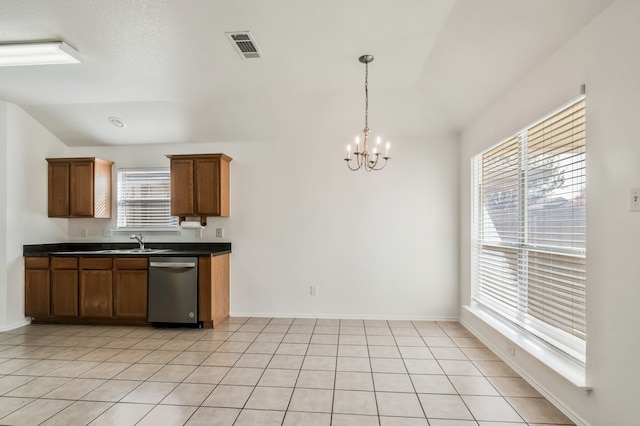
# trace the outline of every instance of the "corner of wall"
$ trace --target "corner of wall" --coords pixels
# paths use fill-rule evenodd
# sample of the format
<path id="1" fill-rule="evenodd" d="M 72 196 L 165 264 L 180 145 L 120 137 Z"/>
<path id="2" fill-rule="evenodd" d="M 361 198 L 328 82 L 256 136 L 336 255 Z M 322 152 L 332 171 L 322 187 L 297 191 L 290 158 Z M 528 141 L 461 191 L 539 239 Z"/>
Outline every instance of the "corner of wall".
<path id="1" fill-rule="evenodd" d="M 1 170 L 6 172 L 6 177 L 0 180 L 0 240 L 4 242 L 0 247 L 0 290 L 3 294 L 0 312 L 6 314 L 0 318 L 0 329 L 11 324 L 24 324 L 24 268 L 22 258 L 22 245 L 35 242 L 58 242 L 66 239 L 66 224 L 59 226 L 53 226 L 47 212 L 47 185 L 48 173 L 45 158 L 49 156 L 64 155 L 69 151 L 67 146 L 17 105 L 5 102 L 0 102 L 1 155 L 0 162 L 5 161 Z"/>

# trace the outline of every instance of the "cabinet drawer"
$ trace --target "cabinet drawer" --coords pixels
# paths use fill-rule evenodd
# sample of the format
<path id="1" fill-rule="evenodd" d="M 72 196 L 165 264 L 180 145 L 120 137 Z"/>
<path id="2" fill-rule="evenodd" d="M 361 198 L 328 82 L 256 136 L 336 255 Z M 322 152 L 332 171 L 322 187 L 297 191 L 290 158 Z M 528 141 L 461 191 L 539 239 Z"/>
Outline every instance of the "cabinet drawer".
<path id="1" fill-rule="evenodd" d="M 148 258 L 144 257 L 145 258 L 135 258 L 128 257 L 124 258 L 115 258 L 114 263 L 116 268 L 122 270 L 127 270 L 148 269 Z"/>
<path id="2" fill-rule="evenodd" d="M 96 258 L 90 257 L 92 258 L 80 258 L 80 269 L 84 269 L 103 270 L 112 269 L 113 263 L 112 258 Z"/>
<path id="3" fill-rule="evenodd" d="M 47 257 L 25 257 L 25 269 L 48 269 L 49 267 L 49 258 Z"/>
<path id="4" fill-rule="evenodd" d="M 51 269 L 77 269 L 78 265 L 78 258 L 56 257 L 51 257 Z"/>

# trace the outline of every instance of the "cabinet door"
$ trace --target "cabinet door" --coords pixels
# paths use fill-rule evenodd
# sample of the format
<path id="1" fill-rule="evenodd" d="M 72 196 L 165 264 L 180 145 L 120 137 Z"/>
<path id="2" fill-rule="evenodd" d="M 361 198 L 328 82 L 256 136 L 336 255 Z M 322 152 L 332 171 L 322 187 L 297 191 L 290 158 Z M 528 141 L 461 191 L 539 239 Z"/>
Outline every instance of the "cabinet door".
<path id="1" fill-rule="evenodd" d="M 94 162 L 90 161 L 75 161 L 70 163 L 70 216 L 77 217 L 93 217 L 94 213 Z"/>
<path id="2" fill-rule="evenodd" d="M 171 176 L 171 214 L 175 216 L 186 216 L 195 214 L 194 207 L 194 174 L 193 169 L 194 165 L 193 160 L 187 159 L 171 159 L 171 166 L 170 170 Z"/>
<path id="3" fill-rule="evenodd" d="M 50 312 L 50 274 L 48 269 L 25 269 L 25 315 L 34 317 L 43 316 L 49 316 Z"/>
<path id="4" fill-rule="evenodd" d="M 78 314 L 78 270 L 51 270 L 51 314 L 55 316 L 67 316 L 76 317 Z"/>
<path id="5" fill-rule="evenodd" d="M 115 288 L 114 309 L 116 318 L 130 318 L 147 319 L 147 294 L 148 274 L 147 270 L 118 270 L 115 274 Z"/>
<path id="6" fill-rule="evenodd" d="M 221 214 L 220 209 L 220 193 L 219 189 L 220 179 L 220 160 L 216 158 L 208 158 L 206 159 L 198 159 L 194 160 L 195 165 L 195 186 L 196 214 L 204 216 L 218 216 Z"/>
<path id="7" fill-rule="evenodd" d="M 111 270 L 83 270 L 80 274 L 79 296 L 80 300 L 80 317 L 105 317 L 109 318 L 113 316 L 113 284 L 112 277 L 113 275 Z"/>
<path id="8" fill-rule="evenodd" d="M 97 218 L 111 218 L 111 203 L 112 193 L 111 189 L 112 183 L 112 162 L 96 158 L 94 162 L 93 179 L 93 215 Z"/>
<path id="9" fill-rule="evenodd" d="M 70 167 L 68 162 L 57 162 L 48 164 L 48 217 L 69 217 L 70 188 L 69 186 L 70 178 Z"/>

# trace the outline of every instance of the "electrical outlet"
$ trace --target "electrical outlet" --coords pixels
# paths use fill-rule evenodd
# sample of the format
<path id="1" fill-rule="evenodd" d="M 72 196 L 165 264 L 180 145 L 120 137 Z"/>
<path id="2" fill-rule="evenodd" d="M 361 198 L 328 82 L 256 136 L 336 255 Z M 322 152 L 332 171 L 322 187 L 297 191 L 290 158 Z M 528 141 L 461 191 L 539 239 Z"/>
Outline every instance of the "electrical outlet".
<path id="1" fill-rule="evenodd" d="M 106 237 L 112 237 L 112 229 L 109 227 L 105 227 L 103 230 L 103 236 Z"/>
<path id="2" fill-rule="evenodd" d="M 199 228 L 195 230 L 195 237 L 198 238 L 202 238 L 203 236 L 203 232 L 202 228 Z"/>
<path id="3" fill-rule="evenodd" d="M 223 228 L 216 228 L 216 237 L 218 238 L 222 238 L 223 236 Z"/>
<path id="4" fill-rule="evenodd" d="M 318 290 L 317 286 L 310 286 L 310 295 L 313 296 L 317 296 L 318 294 Z"/>
<path id="5" fill-rule="evenodd" d="M 88 229 L 86 228 L 80 228 L 80 236 L 83 238 L 87 238 L 88 236 Z"/>
<path id="6" fill-rule="evenodd" d="M 630 192 L 630 211 L 640 211 L 640 188 L 632 188 Z"/>

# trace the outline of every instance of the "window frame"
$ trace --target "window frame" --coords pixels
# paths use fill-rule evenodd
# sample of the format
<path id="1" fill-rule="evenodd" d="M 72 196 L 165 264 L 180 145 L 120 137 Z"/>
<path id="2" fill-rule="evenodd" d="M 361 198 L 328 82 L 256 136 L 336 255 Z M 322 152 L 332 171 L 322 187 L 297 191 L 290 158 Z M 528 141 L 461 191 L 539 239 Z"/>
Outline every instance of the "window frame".
<path id="1" fill-rule="evenodd" d="M 531 268 L 529 256 L 533 253 L 542 253 L 546 256 L 569 257 L 568 265 L 582 265 L 583 281 L 585 293 L 582 302 L 584 307 L 586 303 L 586 221 L 585 222 L 583 235 L 585 244 L 582 248 L 570 247 L 552 247 L 542 244 L 534 244 L 529 241 L 530 229 L 528 208 L 530 204 L 528 182 L 532 155 L 528 151 L 528 132 L 546 120 L 587 100 L 583 95 L 563 105 L 495 145 L 472 157 L 471 171 L 472 207 L 471 245 L 472 253 L 472 305 L 480 308 L 508 326 L 514 326 L 526 335 L 535 339 L 540 343 L 557 351 L 583 367 L 586 362 L 586 312 L 584 316 L 584 339 L 577 337 L 575 332 L 569 333 L 536 318 L 529 313 L 528 297 L 531 287 L 535 291 L 540 284 L 531 284 L 528 275 Z M 517 240 L 505 243 L 499 236 L 500 241 L 492 242 L 486 239 L 485 221 L 488 214 L 483 199 L 483 165 L 483 156 L 493 151 L 502 149 L 508 142 L 512 142 L 517 138 L 517 176 L 515 180 L 517 188 L 517 210 L 518 218 L 517 231 L 513 234 Z M 516 285 L 510 290 L 517 305 L 512 308 L 504 302 L 496 302 L 486 295 L 487 291 L 481 274 L 485 273 L 487 254 L 482 251 L 491 246 L 497 252 L 497 260 L 514 264 L 509 267 L 498 265 L 497 273 L 507 271 L 515 272 L 515 282 L 512 277 L 507 277 L 505 281 Z M 586 138 L 583 137 L 581 165 L 583 192 L 581 201 L 586 201 Z M 584 217 L 586 220 L 586 209 L 583 204 Z M 497 236 L 499 231 L 492 229 Z"/>
<path id="2" fill-rule="evenodd" d="M 153 232 L 174 231 L 178 231 L 178 218 L 171 215 L 171 201 L 170 168 L 166 167 L 155 167 L 151 168 L 126 168 L 118 169 L 116 175 L 116 231 L 136 231 Z M 122 181 L 122 175 L 127 175 L 140 174 L 144 178 L 151 179 L 154 174 L 161 174 L 164 179 L 163 183 L 165 196 L 161 199 L 153 198 L 128 198 L 122 199 L 122 186 L 127 184 Z M 126 223 L 132 220 L 122 217 L 124 206 L 130 203 L 144 203 L 145 201 L 148 203 L 161 204 L 168 214 L 159 217 L 164 219 L 164 223 L 157 226 L 142 225 L 139 223 L 132 226 L 127 226 Z"/>

